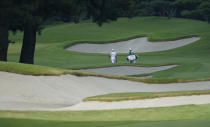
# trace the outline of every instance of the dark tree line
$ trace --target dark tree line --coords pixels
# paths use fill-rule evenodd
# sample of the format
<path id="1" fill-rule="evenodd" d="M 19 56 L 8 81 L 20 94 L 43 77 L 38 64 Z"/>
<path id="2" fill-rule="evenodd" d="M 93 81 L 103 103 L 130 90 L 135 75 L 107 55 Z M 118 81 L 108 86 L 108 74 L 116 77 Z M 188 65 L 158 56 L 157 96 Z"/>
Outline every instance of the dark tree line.
<path id="1" fill-rule="evenodd" d="M 173 17 L 185 18 L 189 18 L 207 21 L 210 22 L 210 0 L 134 0 L 135 4 L 134 9 L 134 15 L 137 16 L 165 16 L 169 18 L 169 19 Z"/>

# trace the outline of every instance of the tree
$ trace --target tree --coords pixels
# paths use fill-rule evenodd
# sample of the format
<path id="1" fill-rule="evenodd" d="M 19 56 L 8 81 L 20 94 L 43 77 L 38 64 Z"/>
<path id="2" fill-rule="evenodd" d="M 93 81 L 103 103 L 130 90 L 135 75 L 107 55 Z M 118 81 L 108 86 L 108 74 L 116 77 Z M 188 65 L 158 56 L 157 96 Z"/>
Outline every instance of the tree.
<path id="1" fill-rule="evenodd" d="M 69 0 L 20 0 L 19 3 L 20 8 L 22 17 L 23 19 L 23 30 L 24 32 L 23 43 L 21 51 L 20 62 L 23 63 L 33 64 L 34 62 L 34 57 L 36 41 L 36 32 L 40 32 L 44 27 L 43 26 L 44 22 L 53 17 L 56 17 L 61 20 L 66 19 L 72 19 L 76 22 L 79 22 L 79 18 L 82 13 L 87 13 L 88 17 L 90 18 L 101 26 L 103 22 L 107 22 L 110 21 L 115 20 L 121 15 L 118 13 L 126 10 L 130 8 L 128 2 L 124 2 L 127 4 L 120 4 L 125 1 L 123 0 Z"/>
<path id="2" fill-rule="evenodd" d="M 200 14 L 204 19 L 205 20 L 209 23 L 210 23 L 210 1 L 208 0 L 206 0 L 202 2 L 198 7 L 197 12 L 200 13 Z"/>
<path id="3" fill-rule="evenodd" d="M 175 0 L 134 0 L 135 2 L 135 8 L 134 6 L 135 12 L 134 10 L 135 15 L 146 16 L 167 16 L 169 20 L 172 16 L 173 18 L 176 14 L 177 6 L 176 8 Z"/>
<path id="4" fill-rule="evenodd" d="M 87 9 L 89 18 L 90 18 L 100 26 L 103 24 L 101 23 L 117 20 L 118 17 L 132 17 L 133 15 L 131 14 L 133 1 L 131 0 L 97 0 L 87 0 L 85 4 Z"/>
<path id="5" fill-rule="evenodd" d="M 190 18 L 202 20 L 202 15 L 201 17 L 200 13 L 198 13 L 197 9 L 199 5 L 200 5 L 203 0 L 176 0 L 176 2 L 175 3 L 178 9 L 178 10 L 180 17 Z"/>
<path id="6" fill-rule="evenodd" d="M 47 16 L 48 11 L 47 10 L 47 5 L 49 5 L 50 1 L 46 0 L 20 0 L 18 4 L 17 5 L 20 9 L 19 16 L 22 20 L 22 30 L 24 31 L 22 48 L 21 50 L 20 61 L 22 63 L 34 64 L 34 56 L 36 40 L 36 32 L 40 31 L 42 28 L 41 24 L 43 23 Z"/>
<path id="7" fill-rule="evenodd" d="M 21 20 L 22 20 L 19 16 L 19 7 L 15 5 L 20 2 L 17 0 L 1 0 L 0 3 L 0 61 L 7 61 L 7 52 L 9 44 L 9 43 L 13 43 L 15 42 L 11 42 L 8 38 L 9 34 L 8 30 L 12 31 L 14 34 L 17 30 L 21 30 L 22 29 L 22 25 Z"/>
<path id="8" fill-rule="evenodd" d="M 208 22 L 210 22 L 209 20 L 210 18 L 210 0 L 177 0 L 176 3 L 177 4 L 179 8 L 183 8 L 179 10 L 181 10 L 181 14 L 183 17 L 195 19 L 204 20 Z"/>
<path id="9" fill-rule="evenodd" d="M 150 6 L 153 8 L 154 12 L 157 16 L 164 16 L 168 17 L 169 20 L 170 18 L 175 16 L 176 12 L 176 10 L 177 10 L 175 5 L 174 2 L 176 0 L 154 0 L 150 2 Z"/>
<path id="10" fill-rule="evenodd" d="M 7 61 L 7 57 L 8 43 L 8 31 L 9 27 L 8 22 L 8 17 L 9 13 L 8 15 L 9 11 L 8 9 L 9 5 L 9 2 L 6 0 L 1 0 L 0 3 L 0 61 Z"/>

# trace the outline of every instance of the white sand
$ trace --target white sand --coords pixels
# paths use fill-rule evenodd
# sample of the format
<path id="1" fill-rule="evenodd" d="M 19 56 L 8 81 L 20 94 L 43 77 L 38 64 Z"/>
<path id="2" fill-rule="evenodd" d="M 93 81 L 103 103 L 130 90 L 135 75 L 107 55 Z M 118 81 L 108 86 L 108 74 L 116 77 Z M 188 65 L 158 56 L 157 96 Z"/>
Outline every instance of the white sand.
<path id="1" fill-rule="evenodd" d="M 64 108 L 58 110 L 104 110 L 119 109 L 123 109 L 138 108 L 142 108 L 161 107 L 165 107 L 182 105 L 195 104 L 210 104 L 210 95 L 202 95 L 198 96 L 187 96 L 169 97 L 165 97 L 152 99 L 136 100 L 121 101 L 115 102 L 100 102 L 94 101 L 86 102 L 82 102 L 73 106 Z"/>
<path id="2" fill-rule="evenodd" d="M 176 48 L 184 46 L 197 41 L 201 38 L 197 37 L 196 37 L 181 39 L 173 41 L 149 42 L 147 38 L 148 37 L 142 37 L 140 38 L 133 39 L 126 41 L 118 42 L 114 43 L 102 44 L 92 44 L 86 43 L 78 44 L 68 47 L 67 50 L 75 51 L 79 52 L 94 53 L 108 53 L 112 50 L 110 49 L 115 49 L 117 53 L 128 53 L 129 49 L 130 48 L 134 49 L 132 50 L 139 53 L 146 52 L 162 51 Z"/>
<path id="3" fill-rule="evenodd" d="M 129 66 L 125 66 L 109 67 L 102 68 L 88 69 L 82 69 L 78 71 L 87 72 L 93 72 L 103 74 L 120 75 L 120 76 L 129 75 L 145 74 L 149 74 L 155 72 L 164 70 L 172 68 L 178 66 L 176 65 L 168 65 L 168 66 L 152 67 L 145 67 Z"/>
<path id="4" fill-rule="evenodd" d="M 5 72 L 0 72 L 0 110 L 47 110 L 64 108 L 78 103 L 82 101 L 82 99 L 86 97 L 98 95 L 111 93 L 128 92 L 152 92 L 167 91 L 190 90 L 195 90 L 210 89 L 210 81 L 204 82 L 179 83 L 165 84 L 150 84 L 138 82 L 133 82 L 125 80 L 110 79 L 95 77 L 79 77 L 71 75 L 53 76 L 39 76 L 23 75 Z"/>

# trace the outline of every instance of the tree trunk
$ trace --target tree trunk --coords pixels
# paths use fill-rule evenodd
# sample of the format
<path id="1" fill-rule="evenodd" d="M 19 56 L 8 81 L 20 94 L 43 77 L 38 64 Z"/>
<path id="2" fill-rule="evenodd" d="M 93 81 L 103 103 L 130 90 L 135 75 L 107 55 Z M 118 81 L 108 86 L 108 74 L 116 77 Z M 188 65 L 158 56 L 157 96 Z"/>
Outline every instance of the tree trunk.
<path id="1" fill-rule="evenodd" d="M 35 45 L 36 43 L 36 25 L 33 20 L 29 20 L 25 23 L 24 30 L 24 34 L 22 47 L 21 52 L 20 58 L 19 62 L 22 63 L 33 64 L 34 62 Z"/>
<path id="2" fill-rule="evenodd" d="M 1 10 L 0 13 L 0 61 L 7 61 L 7 57 L 8 45 L 8 16 L 7 12 Z"/>

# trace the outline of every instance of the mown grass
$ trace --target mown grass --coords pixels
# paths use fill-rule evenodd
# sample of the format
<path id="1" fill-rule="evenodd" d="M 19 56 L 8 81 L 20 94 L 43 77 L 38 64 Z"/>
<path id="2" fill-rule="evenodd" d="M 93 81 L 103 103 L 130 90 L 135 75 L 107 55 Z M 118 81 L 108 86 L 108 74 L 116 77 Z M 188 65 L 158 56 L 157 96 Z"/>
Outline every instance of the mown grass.
<path id="1" fill-rule="evenodd" d="M 69 122 L 59 121 L 38 120 L 24 119 L 11 119 L 0 118 L 0 126 L 3 127 L 36 127 L 40 126 L 45 127 L 201 127 L 199 126 L 205 127 L 209 127 L 210 125 L 210 121 L 208 120 L 184 120 L 166 121 L 156 121 L 148 122 L 150 121 L 145 122 L 133 121 L 113 121 L 109 122 L 105 121 L 73 121 Z"/>
<path id="2" fill-rule="evenodd" d="M 178 127 L 182 126 L 187 127 L 195 126 L 195 124 L 203 127 L 207 127 L 207 125 L 210 125 L 209 121 L 210 117 L 210 104 L 204 105 L 191 105 L 171 107 L 159 108 L 137 109 L 112 110 L 100 111 L 54 111 L 48 112 L 50 111 L 0 111 L 0 126 L 7 127 L 26 127 L 28 126 L 33 127 L 37 126 L 52 127 L 95 127 L 102 126 L 102 127 L 106 126 L 111 127 L 111 126 L 124 127 L 128 126 L 131 127 L 143 126 L 149 127 L 147 126 L 156 127 L 168 127 L 169 125 L 173 127 Z"/>
<path id="3" fill-rule="evenodd" d="M 108 94 L 96 96 L 94 96 L 83 99 L 83 101 L 103 101 L 107 102 L 114 101 L 133 100 L 146 99 L 156 98 L 165 97 L 184 96 L 199 95 L 203 95 L 210 94 L 210 90 L 197 90 L 195 91 L 177 91 L 161 92 L 141 92 L 125 93 L 120 93 Z"/>
<path id="4" fill-rule="evenodd" d="M 156 66 L 158 65 L 179 64 L 180 66 L 175 68 L 163 71 L 157 72 L 153 74 L 154 80 L 171 80 L 177 81 L 178 79 L 187 80 L 209 79 L 210 71 L 210 59 L 208 59 L 210 55 L 210 40 L 210 25 L 204 22 L 186 19 L 182 19 L 174 18 L 170 20 L 162 17 L 137 17 L 130 19 L 122 18 L 115 22 L 107 23 L 100 27 L 95 24 L 88 21 L 77 24 L 70 23 L 51 26 L 43 30 L 42 35 L 37 37 L 37 42 L 38 40 L 35 56 L 35 64 L 53 67 L 69 69 L 95 67 L 111 66 L 110 60 L 107 54 L 83 53 L 68 51 L 64 50 L 65 46 L 80 42 L 106 43 L 140 36 L 148 36 L 149 40 L 155 41 L 158 40 L 172 40 L 189 36 L 201 36 L 200 40 L 192 44 L 179 48 L 167 51 L 150 53 L 144 53 L 138 54 L 140 57 L 136 65 Z M 11 44 L 9 50 L 9 61 L 13 61 L 17 62 L 19 57 L 20 49 L 16 48 L 21 45 L 22 33 L 18 33 L 14 36 L 12 33 L 9 39 L 16 41 L 16 44 Z M 119 54 L 118 59 L 118 65 L 127 65 L 126 54 Z"/>

